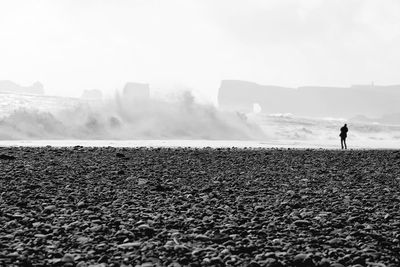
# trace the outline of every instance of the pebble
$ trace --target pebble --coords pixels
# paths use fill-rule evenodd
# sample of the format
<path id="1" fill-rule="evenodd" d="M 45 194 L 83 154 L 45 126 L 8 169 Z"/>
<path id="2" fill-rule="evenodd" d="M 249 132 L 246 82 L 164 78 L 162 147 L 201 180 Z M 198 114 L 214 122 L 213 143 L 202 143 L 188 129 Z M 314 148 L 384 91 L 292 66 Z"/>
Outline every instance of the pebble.
<path id="1" fill-rule="evenodd" d="M 138 226 L 138 229 L 141 230 L 146 230 L 151 229 L 149 225 L 147 224 L 142 224 Z"/>
<path id="2" fill-rule="evenodd" d="M 73 263 L 74 261 L 74 256 L 70 254 L 65 254 L 61 260 L 62 262 L 67 263 Z"/>
<path id="3" fill-rule="evenodd" d="M 140 178 L 138 180 L 138 185 L 144 185 L 148 183 L 148 179 Z"/>
<path id="4" fill-rule="evenodd" d="M 56 206 L 54 205 L 48 205 L 50 206 L 46 206 L 44 209 L 44 211 L 52 211 L 56 210 Z"/>
<path id="5" fill-rule="evenodd" d="M 332 246 L 336 246 L 336 247 L 341 245 L 342 243 L 343 245 L 343 239 L 338 238 L 334 238 L 330 240 L 329 239 L 328 244 Z"/>
<path id="6" fill-rule="evenodd" d="M 263 261 L 261 261 L 261 265 L 267 267 L 283 267 L 283 264 L 276 259 L 274 258 L 268 258 Z"/>
<path id="7" fill-rule="evenodd" d="M 264 211 L 264 207 L 262 206 L 256 206 L 254 209 L 255 211 L 260 212 Z"/>
<path id="8" fill-rule="evenodd" d="M 127 242 L 129 243 L 124 243 L 117 246 L 120 248 L 139 248 L 141 246 L 141 242 Z"/>
<path id="9" fill-rule="evenodd" d="M 15 156 L 3 154 L 0 154 L 0 160 L 15 160 L 16 158 Z"/>
<path id="10" fill-rule="evenodd" d="M 36 148 L 14 147 L 11 154 L 25 162 L 0 161 L 0 222 L 0 266 L 8 266 L 13 262 L 25 260 L 33 266 L 119 266 L 132 267 L 144 264 L 159 266 L 198 266 L 202 264 L 226 266 L 309 266 L 326 267 L 347 265 L 400 266 L 395 249 L 400 238 L 398 214 L 400 200 L 396 194 L 400 189 L 400 185 L 395 178 L 400 176 L 400 167 L 393 163 L 393 151 L 350 151 L 320 150 L 195 149 L 156 148 L 150 149 L 83 148 Z M 0 147 L 0 154 L 10 154 L 10 150 Z M 64 263 L 68 253 L 71 261 Z"/>
<path id="11" fill-rule="evenodd" d="M 315 266 L 315 264 L 309 254 L 305 254 L 301 253 L 302 254 L 297 254 L 293 259 L 293 265 L 297 267 L 311 267 Z"/>
<path id="12" fill-rule="evenodd" d="M 198 240 L 206 240 L 204 241 L 209 240 L 210 240 L 210 237 L 207 236 L 202 234 L 199 234 L 194 237 L 194 238 Z"/>
<path id="13" fill-rule="evenodd" d="M 294 221 L 294 223 L 295 225 L 300 227 L 305 226 L 307 226 L 311 224 L 311 222 L 307 220 L 298 220 Z"/>
<path id="14" fill-rule="evenodd" d="M 34 236 L 38 238 L 43 238 L 43 239 L 47 238 L 47 235 L 43 234 L 35 234 Z"/>

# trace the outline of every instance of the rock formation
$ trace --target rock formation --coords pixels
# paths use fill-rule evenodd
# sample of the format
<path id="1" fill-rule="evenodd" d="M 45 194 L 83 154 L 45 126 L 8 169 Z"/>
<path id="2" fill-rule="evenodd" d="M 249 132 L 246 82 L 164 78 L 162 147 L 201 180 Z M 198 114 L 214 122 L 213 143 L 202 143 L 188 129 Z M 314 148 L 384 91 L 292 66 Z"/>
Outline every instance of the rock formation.
<path id="1" fill-rule="evenodd" d="M 44 93 L 44 89 L 43 85 L 39 82 L 36 82 L 30 86 L 21 86 L 11 81 L 7 80 L 2 80 L 4 81 L 0 81 L 0 93 L 7 93 L 28 94 L 34 94 L 43 95 Z"/>
<path id="2" fill-rule="evenodd" d="M 81 98 L 91 100 L 101 100 L 103 96 L 101 91 L 97 89 L 93 89 L 91 90 L 84 90 L 82 94 Z"/>
<path id="3" fill-rule="evenodd" d="M 218 103 L 220 108 L 245 112 L 251 112 L 254 104 L 258 104 L 264 113 L 291 113 L 296 115 L 313 116 L 317 116 L 321 117 L 326 116 L 349 117 L 361 114 L 367 116 L 378 117 L 387 114 L 400 113 L 400 107 L 398 103 L 400 99 L 400 85 L 388 86 L 376 86 L 372 85 L 368 86 L 336 87 L 309 87 L 289 88 L 274 86 L 265 86 L 250 82 L 234 80 L 224 80 L 221 84 L 218 95 Z"/>
<path id="4" fill-rule="evenodd" d="M 123 90 L 123 96 L 126 101 L 138 103 L 145 101 L 148 101 L 150 97 L 150 91 L 149 84 L 128 82 L 125 86 Z"/>

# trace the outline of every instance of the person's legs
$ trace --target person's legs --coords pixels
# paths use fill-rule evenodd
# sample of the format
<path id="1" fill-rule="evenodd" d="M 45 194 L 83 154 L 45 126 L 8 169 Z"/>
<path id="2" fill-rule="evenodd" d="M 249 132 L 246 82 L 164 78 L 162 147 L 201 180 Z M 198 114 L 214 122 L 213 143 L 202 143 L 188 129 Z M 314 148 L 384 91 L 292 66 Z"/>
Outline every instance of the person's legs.
<path id="1" fill-rule="evenodd" d="M 341 146 L 342 150 L 344 147 L 343 142 L 343 138 L 341 138 Z"/>
<path id="2" fill-rule="evenodd" d="M 347 149 L 346 138 L 343 139 L 343 140 L 345 148 L 346 149 Z"/>

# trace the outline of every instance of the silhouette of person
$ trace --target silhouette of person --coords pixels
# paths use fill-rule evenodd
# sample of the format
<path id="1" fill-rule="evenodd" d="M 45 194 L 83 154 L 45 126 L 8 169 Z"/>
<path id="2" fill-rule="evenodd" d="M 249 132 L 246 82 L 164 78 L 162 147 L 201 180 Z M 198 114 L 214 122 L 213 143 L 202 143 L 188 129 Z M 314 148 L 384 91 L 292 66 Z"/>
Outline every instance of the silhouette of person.
<path id="1" fill-rule="evenodd" d="M 347 137 L 348 127 L 347 129 L 347 124 L 344 124 L 343 128 L 342 126 L 340 130 L 340 135 L 339 135 L 341 138 L 341 148 L 343 149 L 347 149 L 346 139 Z"/>

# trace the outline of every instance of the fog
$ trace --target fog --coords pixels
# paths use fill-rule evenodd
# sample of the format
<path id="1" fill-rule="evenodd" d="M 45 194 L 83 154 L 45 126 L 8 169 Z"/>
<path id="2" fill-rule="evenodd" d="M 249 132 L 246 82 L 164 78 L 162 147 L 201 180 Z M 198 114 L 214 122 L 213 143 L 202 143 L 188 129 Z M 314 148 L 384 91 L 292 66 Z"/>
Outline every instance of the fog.
<path id="1" fill-rule="evenodd" d="M 214 100 L 219 82 L 224 79 L 240 79 L 265 84 L 293 87 L 306 85 L 345 86 L 375 82 L 381 84 L 399 84 L 400 54 L 400 2 L 395 0 L 385 0 L 383 4 L 377 0 L 328 1 L 324 0 L 255 0 L 251 1 L 231 0 L 107 1 L 33 0 L 1 0 L 0 5 L 0 31 L 2 35 L 0 46 L 0 80 L 9 79 L 21 84 L 31 84 L 38 80 L 44 84 L 47 93 L 65 96 L 79 96 L 81 89 L 99 89 L 109 93 L 123 85 L 125 81 L 132 80 L 171 86 L 181 83 L 200 92 Z"/>

